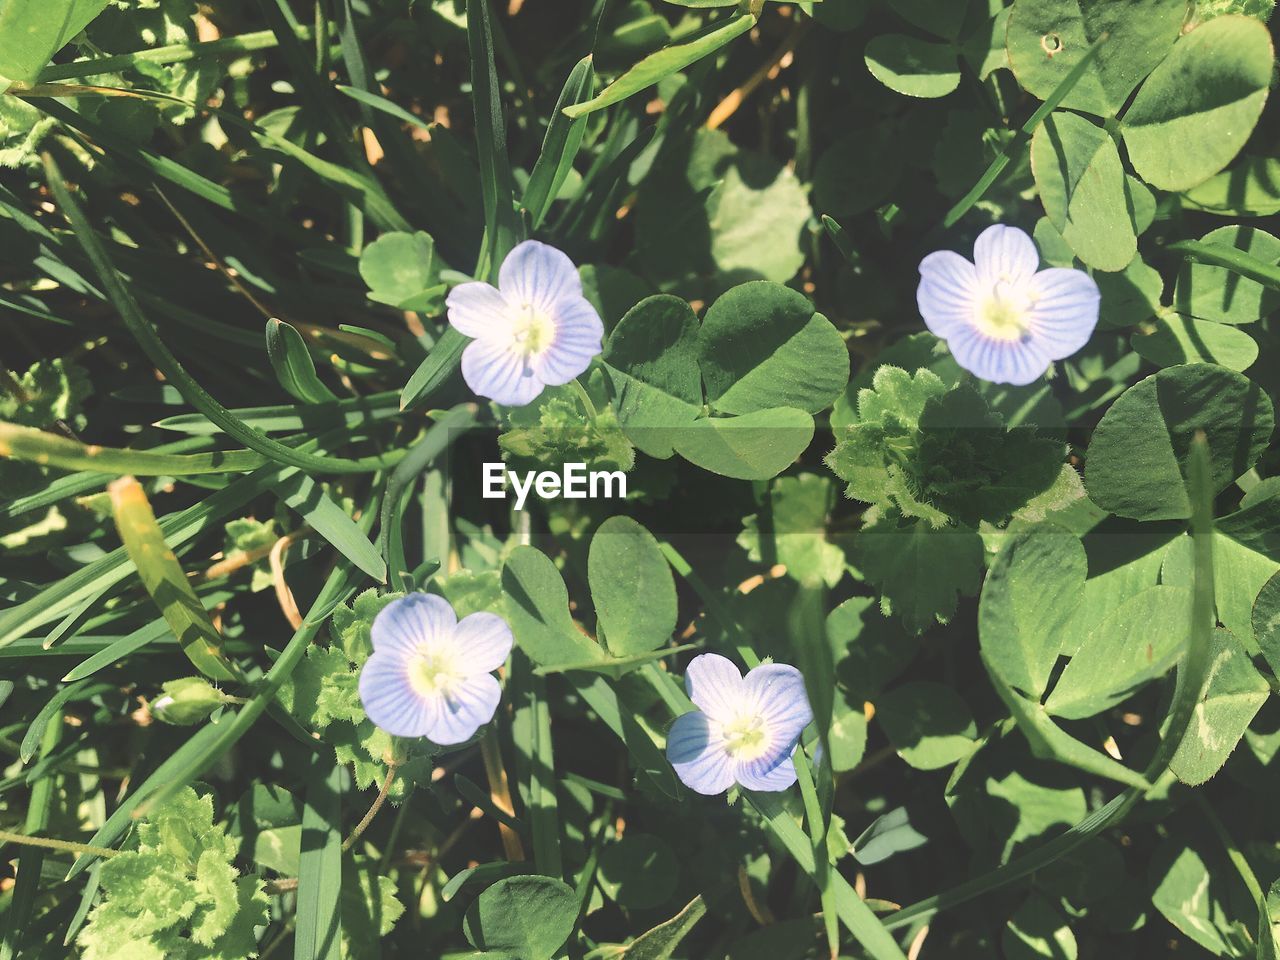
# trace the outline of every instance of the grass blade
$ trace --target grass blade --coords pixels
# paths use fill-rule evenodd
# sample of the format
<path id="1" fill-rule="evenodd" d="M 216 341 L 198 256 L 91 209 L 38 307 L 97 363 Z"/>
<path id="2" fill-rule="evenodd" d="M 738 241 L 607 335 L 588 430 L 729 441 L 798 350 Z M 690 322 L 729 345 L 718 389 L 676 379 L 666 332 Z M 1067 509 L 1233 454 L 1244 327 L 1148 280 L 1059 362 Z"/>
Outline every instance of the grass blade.
<path id="1" fill-rule="evenodd" d="M 706 913 L 705 901 L 699 894 L 679 911 L 677 915 L 640 935 L 627 947 L 624 956 L 627 960 L 670 960 L 680 943 Z"/>
<path id="2" fill-rule="evenodd" d="M 1169 252 L 1185 254 L 1189 259 L 1226 268 L 1273 289 L 1280 289 L 1280 267 L 1267 263 L 1225 244 L 1216 244 L 1190 240 L 1185 240 L 1169 244 L 1166 248 Z"/>
<path id="3" fill-rule="evenodd" d="M 146 355 L 190 404 L 238 441 L 275 461 L 308 470 L 338 473 L 351 470 L 361 471 L 355 461 L 317 456 L 301 452 L 272 439 L 245 425 L 215 399 L 186 371 L 141 313 L 136 301 L 122 282 L 82 210 L 63 181 L 53 158 L 46 154 L 45 161 L 48 183 L 64 212 L 68 217 L 111 302 Z"/>
<path id="4" fill-rule="evenodd" d="M 87 678 L 108 666 L 132 654 L 142 648 L 171 634 L 167 623 L 161 618 L 126 636 L 120 638 L 104 647 L 76 666 L 63 677 L 63 682 L 71 682 Z"/>
<path id="5" fill-rule="evenodd" d="M 455 774 L 453 780 L 454 787 L 463 799 L 492 818 L 498 823 L 522 837 L 528 837 L 528 828 L 522 821 L 507 813 L 494 803 L 490 794 L 468 778 L 460 774 Z"/>
<path id="6" fill-rule="evenodd" d="M 831 902 L 840 920 L 868 954 L 876 960 L 905 960 L 905 955 L 884 924 L 838 872 L 830 871 L 828 880 Z M 760 794 L 747 792 L 748 800 L 766 819 L 770 829 L 802 870 L 811 876 L 815 876 L 815 864 L 811 842 L 782 803 L 777 794 Z"/>
<path id="7" fill-rule="evenodd" d="M 0 613 L 0 647 L 66 614 L 87 597 L 120 582 L 133 571 L 134 565 L 124 547 L 120 547 L 55 582 L 28 600 Z M 173 548 L 211 528 L 224 517 L 273 487 L 291 468 L 280 468 L 273 465 L 254 472 L 182 511 L 168 516 L 158 523 L 165 540 Z"/>
<path id="8" fill-rule="evenodd" d="M 833 218 L 823 213 L 821 221 L 826 231 L 845 260 L 852 263 L 856 261 L 856 254 L 849 236 L 842 226 Z"/>
<path id="9" fill-rule="evenodd" d="M 486 249 L 482 251 L 480 261 L 484 269 L 476 269 L 476 275 L 495 279 L 498 266 L 517 241 L 518 225 L 513 204 L 513 182 L 506 145 L 505 122 L 500 99 L 500 89 L 495 66 L 493 33 L 488 0 L 467 0 L 466 9 L 468 42 L 471 60 L 472 95 L 475 112 L 476 133 L 486 233 Z"/>
<path id="10" fill-rule="evenodd" d="M 268 358 L 282 388 L 292 396 L 306 404 L 317 404 L 337 401 L 338 397 L 319 379 L 314 363 L 302 337 L 294 327 L 285 321 L 273 318 L 266 322 L 265 336 Z"/>
<path id="11" fill-rule="evenodd" d="M 373 176 L 322 158 L 284 138 L 226 111 L 214 111 L 220 121 L 239 127 L 249 133 L 265 147 L 279 152 L 294 160 L 315 176 L 351 200 L 358 200 L 360 206 L 381 229 L 396 231 L 411 230 L 411 224 L 398 212 L 378 181 Z"/>
<path id="12" fill-rule="evenodd" d="M 433 125 L 408 111 L 386 98 L 367 90 L 345 85 L 337 85 L 336 89 L 343 94 L 364 105 L 428 132 L 432 131 Z"/>
<path id="13" fill-rule="evenodd" d="M 274 48 L 278 43 L 275 33 L 269 30 L 262 30 L 195 44 L 183 43 L 149 48 L 129 53 L 47 66 L 39 75 L 39 82 L 44 83 L 122 72 L 142 64 L 172 64 L 210 57 L 240 57 L 246 54 Z M 313 33 L 309 27 L 298 27 L 295 32 L 301 40 L 309 40 Z"/>
<path id="14" fill-rule="evenodd" d="M 574 66 L 559 97 L 544 139 L 543 146 L 529 179 L 522 202 L 529 215 L 532 229 L 538 228 L 572 168 L 585 132 L 585 122 L 568 117 L 563 111 L 567 107 L 584 101 L 592 89 L 594 74 L 591 56 L 586 56 Z"/>
<path id="15" fill-rule="evenodd" d="M 193 665 L 203 674 L 214 680 L 230 680 L 237 676 L 223 653 L 221 637 L 193 590 L 175 555 L 166 542 L 143 488 L 133 477 L 122 477 L 108 487 L 116 524 L 126 551 L 136 568 L 144 586 Z"/>
<path id="16" fill-rule="evenodd" d="M 839 954 L 838 918 L 834 889 L 830 882 L 831 867 L 827 844 L 827 821 L 815 786 L 809 759 L 805 753 L 803 745 L 797 745 L 793 759 L 813 849 L 814 867 L 813 879 L 819 890 L 822 906 L 823 921 L 830 954 L 833 958 Z"/>
<path id="17" fill-rule="evenodd" d="M 182 476 L 213 473 L 244 472 L 258 468 L 270 461 L 261 454 L 250 450 L 222 451 L 200 454 L 169 454 L 87 445 L 66 437 L 44 431 L 0 421 L 0 456 L 64 469 L 92 471 L 107 476 L 135 475 L 140 476 Z"/>
<path id="18" fill-rule="evenodd" d="M 101 592 L 125 578 L 133 569 L 132 561 L 121 547 L 80 568 L 12 608 L 0 612 L 0 648 L 44 624 L 60 618 L 96 592 Z M 158 522 L 166 541 L 175 547 L 201 534 L 257 496 L 274 488 L 295 472 L 294 468 L 271 464 L 244 476 L 183 511 L 168 516 Z M 353 437 L 348 430 L 334 430 L 301 444 L 300 449 L 308 450 L 320 448 L 337 440 L 349 441 Z M 371 471 L 393 466 L 405 453 L 401 450 L 394 450 L 383 456 L 367 458 L 363 461 Z"/>
<path id="19" fill-rule="evenodd" d="M 1143 793 L 1137 789 L 1128 789 L 1066 831 L 1027 855 L 1017 858 L 994 870 L 895 912 L 881 921 L 884 927 L 891 930 L 906 926 L 1028 877 L 1071 852 L 1109 827 L 1119 823 Z"/>
<path id="20" fill-rule="evenodd" d="M 386 419 L 399 413 L 397 392 L 390 391 L 366 396 L 347 398 L 331 404 L 304 405 L 286 404 L 234 409 L 230 412 L 244 424 L 263 433 L 293 432 L 303 430 L 313 434 L 319 428 L 344 427 L 349 428 Z M 161 429 L 197 436 L 220 434 L 222 430 L 201 414 L 179 414 L 159 420 L 154 425 Z"/>
<path id="21" fill-rule="evenodd" d="M 238 711 L 202 727 L 181 747 L 157 767 L 147 779 L 122 802 L 93 837 L 88 846 L 109 846 L 121 837 L 142 805 L 153 806 L 212 767 L 246 734 L 274 699 L 278 690 L 304 656 L 307 648 L 336 606 L 353 594 L 359 579 L 350 566 L 340 562 L 326 580 L 306 616 L 247 704 Z M 89 866 L 89 858 L 81 857 L 71 867 L 68 880 Z M 375 511 L 373 503 L 361 515 L 371 517 Z"/>
<path id="22" fill-rule="evenodd" d="M 1198 430 L 1190 446 L 1188 494 L 1192 510 L 1190 523 L 1193 557 L 1193 590 L 1191 620 L 1188 631 L 1187 649 L 1178 669 L 1174 692 L 1160 745 L 1145 772 L 1149 781 L 1163 775 L 1190 729 L 1212 668 L 1212 635 L 1216 626 L 1213 541 L 1214 536 L 1213 499 L 1209 448 L 1205 434 Z"/>
<path id="23" fill-rule="evenodd" d="M 470 340 L 450 326 L 445 328 L 439 339 L 403 388 L 400 399 L 400 410 L 414 409 L 426 401 L 458 369 L 463 351 Z"/>
<path id="24" fill-rule="evenodd" d="M 443 415 L 412 448 L 391 474 L 383 500 L 379 540 L 382 556 L 390 560 L 394 557 L 403 562 L 403 548 L 393 551 L 393 546 L 402 543 L 400 512 L 402 495 L 416 479 L 455 439 L 474 425 L 478 410 L 475 404 L 464 404 L 453 408 Z M 410 573 L 402 562 L 392 564 L 393 579 L 400 580 Z M 414 589 L 411 584 L 404 589 Z"/>
<path id="25" fill-rule="evenodd" d="M 563 869 L 559 820 L 555 787 L 557 782 L 551 733 L 551 719 L 546 693 L 546 681 L 532 672 L 532 664 L 522 652 L 514 651 L 510 662 L 511 678 L 508 688 L 514 709 L 511 727 L 512 742 L 517 755 L 517 777 L 528 785 L 524 792 L 528 811 L 534 862 L 539 873 L 562 879 Z"/>
<path id="26" fill-rule="evenodd" d="M 4 931 L 0 946 L 0 960 L 12 960 L 19 952 L 39 888 L 45 853 L 40 847 L 23 846 L 19 855 L 17 876 L 3 921 Z M 52 771 L 34 782 L 26 812 L 23 831 L 27 835 L 41 834 L 48 825 L 52 804 L 56 796 L 57 776 Z M 49 757 L 59 745 L 63 730 L 62 713 L 60 705 L 47 719 L 39 739 L 39 749 L 42 757 Z"/>
<path id="27" fill-rule="evenodd" d="M 297 897 L 294 960 L 339 960 L 341 945 L 341 911 L 339 907 L 342 877 L 341 792 L 344 769 L 331 763 L 324 754 L 318 754 L 308 774 L 302 819 L 302 835 Z"/>
<path id="28" fill-rule="evenodd" d="M 28 727 L 19 747 L 19 759 L 24 764 L 28 764 L 46 738 L 47 727 L 56 720 L 60 723 L 62 711 L 66 703 L 81 696 L 86 691 L 87 683 L 77 683 L 65 686 L 56 692 L 37 714 Z M 103 692 L 110 689 L 109 685 L 98 684 L 88 690 L 85 696 Z"/>
<path id="29" fill-rule="evenodd" d="M 1109 33 L 1102 33 L 1049 96 L 1024 124 L 1015 137 L 994 159 L 973 188 L 949 210 L 943 221 L 943 228 L 950 228 L 977 202 L 994 183 L 1016 154 L 1027 146 L 1035 129 L 1065 98 L 1077 84 L 1109 38 Z"/>
<path id="30" fill-rule="evenodd" d="M 688 67 L 715 52 L 733 40 L 749 32 L 756 25 L 756 17 L 749 13 L 740 13 L 715 23 L 699 35 L 684 43 L 667 47 L 647 56 L 589 101 L 564 108 L 564 114 L 571 118 L 578 118 L 623 100 L 657 83 L 666 77 Z"/>
<path id="31" fill-rule="evenodd" d="M 303 249 L 327 246 L 324 239 L 279 216 L 270 209 L 246 201 L 236 196 L 226 187 L 204 177 L 170 158 L 154 154 L 112 133 L 109 128 L 55 100 L 46 98 L 28 101 L 50 116 L 54 117 L 71 129 L 83 132 L 96 144 L 109 151 L 113 161 L 130 170 L 144 182 L 159 179 L 169 182 L 225 210 L 247 218 L 270 233 L 288 239 Z"/>
<path id="32" fill-rule="evenodd" d="M 55 657 L 76 657 L 95 656 L 121 643 L 127 638 L 122 636 L 81 635 L 65 641 L 55 647 L 45 650 L 40 639 L 35 637 L 19 639 L 0 649 L 0 660 L 14 660 L 32 656 Z M 171 647 L 177 643 L 168 633 L 166 626 L 162 635 L 149 641 L 159 648 Z M 83 679 L 83 676 L 73 676 L 70 680 Z M 158 649 L 154 652 L 172 652 Z M 163 619 L 156 621 L 163 626 Z"/>
<path id="33" fill-rule="evenodd" d="M 325 493 L 315 481 L 303 473 L 294 473 L 276 487 L 275 492 L 280 499 L 297 512 L 315 531 L 358 568 L 381 583 L 386 583 L 386 564 L 383 557 L 347 513 Z"/>

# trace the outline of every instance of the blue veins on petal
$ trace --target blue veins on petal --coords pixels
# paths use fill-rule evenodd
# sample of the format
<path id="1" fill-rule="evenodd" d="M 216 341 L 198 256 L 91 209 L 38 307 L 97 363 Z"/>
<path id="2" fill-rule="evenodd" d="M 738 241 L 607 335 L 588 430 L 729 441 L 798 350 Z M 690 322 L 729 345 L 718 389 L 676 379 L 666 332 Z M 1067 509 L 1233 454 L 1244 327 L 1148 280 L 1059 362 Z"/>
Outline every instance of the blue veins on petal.
<path id="1" fill-rule="evenodd" d="M 424 593 L 411 593 L 390 603 L 379 612 L 371 627 L 371 640 L 375 652 L 395 648 L 416 648 L 434 637 L 449 635 L 457 626 L 457 617 L 451 606 L 440 597 Z"/>
<path id="2" fill-rule="evenodd" d="M 502 691 L 492 672 L 504 663 L 512 648 L 513 637 L 505 621 L 491 613 L 476 613 L 459 620 L 449 603 L 439 596 L 416 592 L 388 604 L 375 619 L 370 632 L 374 649 L 358 677 L 360 696 L 369 719 L 381 729 L 400 737 L 424 737 L 439 745 L 451 745 L 467 741 L 494 716 Z"/>
<path id="3" fill-rule="evenodd" d="M 987 381 L 1025 386 L 1044 374 L 1051 362 L 1073 355 L 1087 343 L 1097 324 L 1100 299 L 1099 287 L 1085 271 L 1060 268 L 1040 270 L 1039 254 L 1032 238 L 1018 228 L 993 224 L 975 240 L 973 262 L 951 251 L 936 251 L 921 260 L 917 304 L 929 330 L 945 341 L 960 366 Z"/>
<path id="4" fill-rule="evenodd" d="M 696 792 L 706 795 L 713 795 L 724 792 L 735 783 L 734 771 L 729 758 L 707 715 L 698 710 L 677 718 L 668 734 L 667 755 L 681 781 Z"/>
<path id="5" fill-rule="evenodd" d="M 803 729 L 813 718 L 800 672 L 794 666 L 768 663 L 755 667 L 744 678 L 732 661 L 716 654 L 702 654 L 691 661 L 685 673 L 686 689 L 697 710 L 678 717 L 668 734 L 667 755 L 681 781 L 698 793 L 709 795 L 720 794 L 735 784 L 754 790 L 778 791 L 787 789 L 797 780 L 792 755 Z"/>
<path id="6" fill-rule="evenodd" d="M 524 406 L 536 398 L 546 386 L 562 386 L 580 375 L 602 351 L 603 324 L 594 307 L 584 298 L 580 278 L 572 261 L 560 250 L 536 241 L 526 241 L 515 247 L 500 266 L 498 288 L 483 282 L 468 282 L 453 288 L 446 301 L 449 323 L 472 341 L 464 350 L 461 364 L 464 380 L 475 393 L 507 406 Z"/>

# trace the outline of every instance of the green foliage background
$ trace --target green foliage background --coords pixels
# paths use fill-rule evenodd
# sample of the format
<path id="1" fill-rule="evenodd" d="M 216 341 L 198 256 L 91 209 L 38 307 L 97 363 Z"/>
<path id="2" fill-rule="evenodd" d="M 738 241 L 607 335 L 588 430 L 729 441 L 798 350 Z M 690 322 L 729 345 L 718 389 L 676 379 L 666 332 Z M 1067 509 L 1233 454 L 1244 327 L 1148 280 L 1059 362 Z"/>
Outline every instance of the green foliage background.
<path id="1" fill-rule="evenodd" d="M 1280 357 L 1280 183 L 1271 0 L 212 0 L 0 0 L 0 753 L 0 957 L 685 959 L 1272 957 L 1280 955 L 1280 839 L 1274 815 L 1280 738 L 1280 464 L 1273 438 Z M 1087 346 L 1026 388 L 976 381 L 923 326 L 914 300 L 920 259 L 938 248 L 963 252 L 996 221 L 1032 232 L 1045 265 L 1089 270 L 1102 292 L 1100 325 Z M 508 250 L 530 236 L 567 251 L 607 329 L 603 354 L 580 380 L 515 411 L 476 401 L 456 374 L 464 339 L 443 318 L 451 285 L 494 276 Z M 408 590 L 439 592 L 460 613 L 499 612 L 517 637 L 497 716 L 479 738 L 450 750 L 389 737 L 365 717 L 356 686 L 377 611 Z M 680 784 L 663 753 L 667 728 L 689 705 L 679 678 L 690 655 L 714 649 L 750 668 L 767 656 L 801 668 L 815 713 L 788 792 L 701 799 Z M 537 501 L 526 514 L 481 496 L 480 463 L 502 458 L 521 472 L 576 462 L 628 473 L 626 501 Z"/>

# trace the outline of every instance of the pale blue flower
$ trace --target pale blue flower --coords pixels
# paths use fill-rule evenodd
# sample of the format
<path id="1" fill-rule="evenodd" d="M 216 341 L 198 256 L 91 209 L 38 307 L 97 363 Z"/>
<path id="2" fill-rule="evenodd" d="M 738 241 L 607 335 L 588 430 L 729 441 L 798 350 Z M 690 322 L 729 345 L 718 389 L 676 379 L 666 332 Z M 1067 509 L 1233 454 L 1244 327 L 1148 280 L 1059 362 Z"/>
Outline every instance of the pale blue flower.
<path id="1" fill-rule="evenodd" d="M 667 755 L 680 779 L 694 791 L 707 795 L 719 794 L 735 784 L 754 791 L 782 791 L 797 781 L 792 755 L 803 729 L 813 719 L 802 675 L 793 665 L 766 663 L 753 668 L 744 678 L 730 659 L 714 654 L 701 654 L 691 661 L 685 672 L 686 691 L 698 710 L 678 716 L 667 737 Z"/>
<path id="2" fill-rule="evenodd" d="M 546 386 L 565 385 L 585 371 L 602 350 L 603 324 L 594 307 L 585 299 L 577 269 L 563 252 L 536 241 L 525 241 L 514 248 L 500 267 L 498 288 L 482 282 L 468 282 L 455 287 L 447 297 L 448 320 L 455 329 L 474 340 L 463 351 L 461 366 L 465 382 L 477 394 L 508 406 L 523 406 L 537 397 Z"/>
<path id="3" fill-rule="evenodd" d="M 924 258 L 919 267 L 921 278 L 917 294 L 918 307 L 930 331 L 945 341 L 958 364 L 985 381 L 1022 385 L 1029 384 L 1044 373 L 1051 362 L 1073 355 L 1087 343 L 1098 320 L 1100 293 L 1093 279 L 1083 271 L 1061 268 L 1039 270 L 1039 254 L 1033 241 L 1023 230 L 995 224 L 981 233 L 975 242 L 973 263 L 950 251 L 937 251 Z"/>
<path id="4" fill-rule="evenodd" d="M 487 612 L 474 613 L 459 621 L 449 602 L 438 596 L 415 592 L 388 604 L 375 618 L 370 632 L 374 651 L 365 664 L 359 678 L 359 692 L 367 715 L 379 728 L 400 737 L 425 737 L 440 746 L 464 742 L 492 718 L 500 699 L 500 687 L 492 672 L 504 664 L 514 642 L 509 626 L 499 617 Z"/>

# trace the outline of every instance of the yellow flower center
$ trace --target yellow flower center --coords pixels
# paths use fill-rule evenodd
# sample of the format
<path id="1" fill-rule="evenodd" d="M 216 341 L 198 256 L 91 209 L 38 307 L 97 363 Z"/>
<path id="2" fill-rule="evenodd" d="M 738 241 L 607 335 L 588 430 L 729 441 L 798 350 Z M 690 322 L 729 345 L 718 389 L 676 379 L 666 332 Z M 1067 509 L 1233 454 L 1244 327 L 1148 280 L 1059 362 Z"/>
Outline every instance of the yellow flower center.
<path id="1" fill-rule="evenodd" d="M 765 722 L 760 716 L 752 714 L 744 714 L 723 725 L 721 730 L 726 750 L 733 759 L 741 761 L 748 761 L 756 759 L 765 753 L 769 743 L 768 731 Z"/>
<path id="2" fill-rule="evenodd" d="M 530 303 L 525 303 L 518 309 L 513 326 L 513 338 L 516 351 L 526 357 L 535 356 L 550 346 L 555 334 L 555 324 L 553 318 Z"/>
<path id="3" fill-rule="evenodd" d="M 1022 284 L 1018 284 L 1002 276 L 993 286 L 991 294 L 980 303 L 977 313 L 977 325 L 982 332 L 993 339 L 1012 341 L 1020 339 L 1030 325 L 1030 314 L 1035 302 Z"/>
<path id="4" fill-rule="evenodd" d="M 409 678 L 411 687 L 421 697 L 448 696 L 455 683 L 463 677 L 457 657 L 450 652 L 420 650 L 409 666 Z"/>

